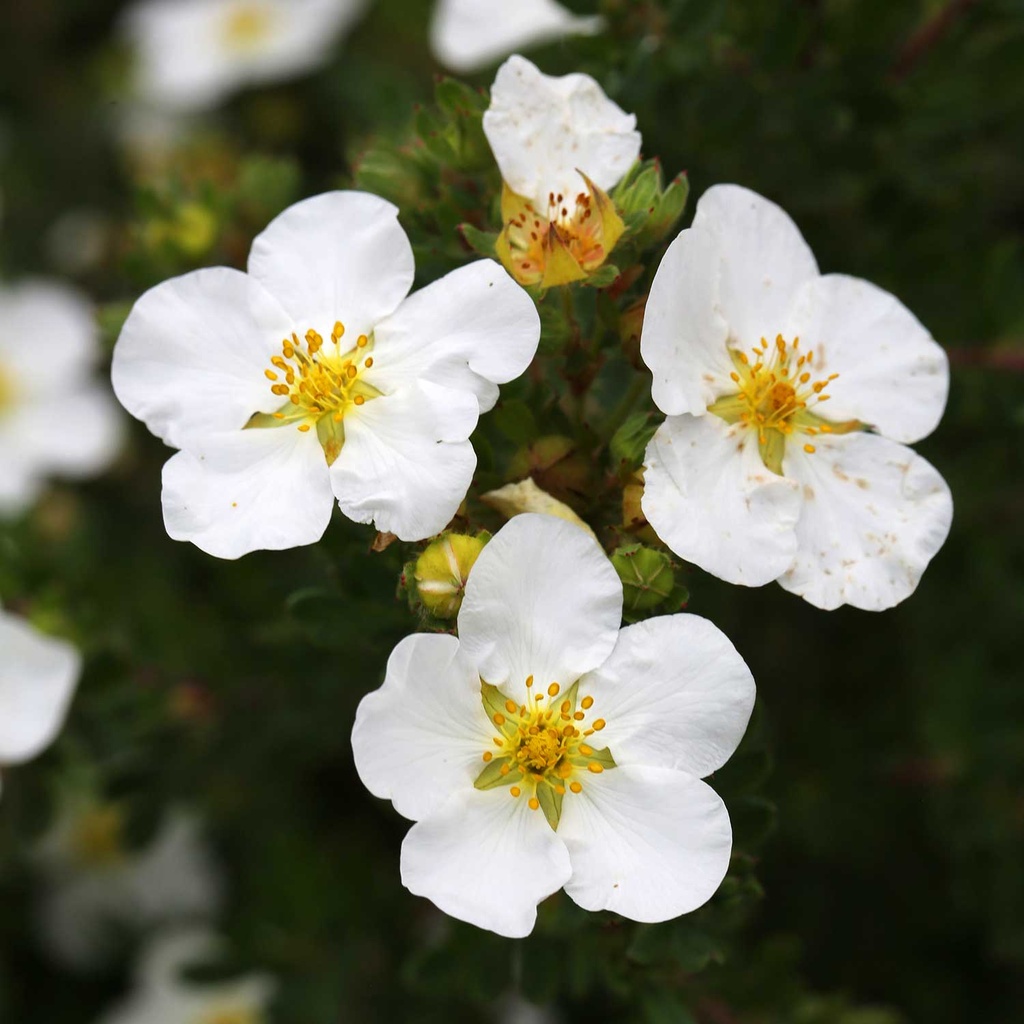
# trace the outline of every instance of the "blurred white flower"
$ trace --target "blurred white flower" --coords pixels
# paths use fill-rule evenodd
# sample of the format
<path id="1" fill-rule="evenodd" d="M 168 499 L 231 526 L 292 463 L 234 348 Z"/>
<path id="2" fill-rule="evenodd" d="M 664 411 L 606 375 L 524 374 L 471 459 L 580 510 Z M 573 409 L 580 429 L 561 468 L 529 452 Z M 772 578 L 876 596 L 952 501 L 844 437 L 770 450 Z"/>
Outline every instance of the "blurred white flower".
<path id="1" fill-rule="evenodd" d="M 123 420 L 107 388 L 95 382 L 91 373 L 99 351 L 94 309 L 82 294 L 64 284 L 40 280 L 0 286 L 0 516 L 17 514 L 31 505 L 49 476 L 85 478 L 106 468 L 118 453 L 123 435 Z"/>
<path id="2" fill-rule="evenodd" d="M 62 726 L 81 672 L 81 655 L 70 643 L 41 633 L 23 619 L 0 610 L 0 766 L 21 764 L 37 756 L 51 743 Z"/>
<path id="3" fill-rule="evenodd" d="M 73 968 L 88 970 L 100 965 L 115 952 L 124 933 L 146 930 L 171 921 L 209 920 L 218 914 L 223 894 L 222 878 L 202 837 L 201 825 L 195 816 L 182 810 L 169 811 L 149 846 L 135 851 L 126 846 L 123 810 L 115 804 L 101 803 L 88 795 L 68 795 L 55 823 L 36 849 L 35 861 L 44 884 L 37 920 L 41 939 L 54 958 Z"/>
<path id="4" fill-rule="evenodd" d="M 483 126 L 503 179 L 502 216 L 504 226 L 496 248 L 506 268 L 521 283 L 545 288 L 584 278 L 604 263 L 624 231 L 624 225 L 606 193 L 623 177 L 639 156 L 641 142 L 634 115 L 627 114 L 608 98 L 595 80 L 584 74 L 548 77 L 527 59 L 517 55 L 510 57 L 497 72 Z"/>
<path id="5" fill-rule="evenodd" d="M 458 72 L 472 72 L 485 67 L 513 52 L 549 42 L 574 34 L 594 34 L 602 28 L 603 20 L 600 16 L 578 16 L 554 0 L 438 0 L 431 25 L 431 46 L 436 57 L 441 63 Z"/>
<path id="6" fill-rule="evenodd" d="M 182 450 L 165 465 L 163 480 L 164 519 L 168 534 L 222 558 L 234 558 L 257 549 L 283 549 L 318 541 L 328 524 L 335 498 L 348 518 L 415 541 L 439 532 L 454 515 L 472 479 L 477 459 L 469 439 L 480 414 L 495 405 L 498 386 L 522 374 L 535 354 L 541 328 L 534 303 L 493 260 L 474 261 L 407 297 L 414 275 L 413 251 L 392 204 L 365 192 L 333 192 L 302 201 L 281 214 L 253 243 L 247 274 L 225 268 L 204 269 L 160 284 L 137 301 L 113 353 L 113 383 L 122 404 L 165 441 Z"/>
<path id="7" fill-rule="evenodd" d="M 623 594 L 620 579 L 594 538 L 569 522 L 530 513 L 513 518 L 482 550 L 470 574 L 458 619 L 459 635 L 419 634 L 405 638 L 391 654 L 383 686 L 360 702 L 352 739 L 357 770 L 368 789 L 415 823 L 402 843 L 402 883 L 452 916 L 510 937 L 525 937 L 534 927 L 537 903 L 563 886 L 574 901 L 587 910 L 607 909 L 638 921 L 663 921 L 694 910 L 711 897 L 725 875 L 731 854 L 731 828 L 725 804 L 701 779 L 722 766 L 735 750 L 746 728 L 756 694 L 750 672 L 727 638 L 705 618 L 684 614 L 654 618 L 620 630 Z"/>
<path id="8" fill-rule="evenodd" d="M 365 6 L 365 0 L 143 0 L 128 10 L 123 27 L 134 53 L 137 97 L 154 107 L 177 111 L 191 111 L 209 108 L 242 87 L 294 77 L 325 63 L 338 37 L 351 26 Z"/>
<path id="9" fill-rule="evenodd" d="M 100 1024 L 265 1024 L 269 1021 L 268 1007 L 276 988 L 273 978 L 263 974 L 253 974 L 223 982 L 191 982 L 185 975 L 185 970 L 204 966 L 224 951 L 224 942 L 205 930 L 196 929 L 165 934 L 152 941 L 140 960 L 134 992 L 110 1013 L 102 1016 Z"/>
<path id="10" fill-rule="evenodd" d="M 728 582 L 757 586 L 773 580 L 822 609 L 848 604 L 867 610 L 886 609 L 908 597 L 949 533 L 953 502 L 944 480 L 931 465 L 905 446 L 932 433 L 944 411 L 949 381 L 947 357 L 926 330 L 894 296 L 865 281 L 837 274 L 822 276 L 799 230 L 783 210 L 755 193 L 731 184 L 709 188 L 698 204 L 693 224 L 672 242 L 656 274 L 645 312 L 640 351 L 653 374 L 653 400 L 668 417 L 647 448 L 643 512 L 658 535 L 675 553 Z"/>

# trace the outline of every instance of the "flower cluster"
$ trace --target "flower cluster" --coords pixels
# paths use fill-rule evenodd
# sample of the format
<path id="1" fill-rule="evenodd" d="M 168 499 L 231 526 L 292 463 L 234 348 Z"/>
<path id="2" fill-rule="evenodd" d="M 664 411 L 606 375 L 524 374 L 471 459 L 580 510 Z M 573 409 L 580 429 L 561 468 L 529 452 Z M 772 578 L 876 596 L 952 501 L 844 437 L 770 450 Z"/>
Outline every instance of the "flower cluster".
<path id="1" fill-rule="evenodd" d="M 393 648 L 382 685 L 361 700 L 351 737 L 356 769 L 366 788 L 413 822 L 401 847 L 402 882 L 452 916 L 510 937 L 530 934 L 541 901 L 562 889 L 581 907 L 654 923 L 696 910 L 714 895 L 731 865 L 732 831 L 726 804 L 707 781 L 741 744 L 755 700 L 754 678 L 731 642 L 708 619 L 682 612 L 673 554 L 729 582 L 754 587 L 773 581 L 819 608 L 887 609 L 911 595 L 949 531 L 953 501 L 940 473 L 908 447 L 937 428 L 947 397 L 945 353 L 900 301 L 869 282 L 821 272 L 793 221 L 775 204 L 735 184 L 710 187 L 657 265 L 653 252 L 681 215 L 685 188 L 663 190 L 657 162 L 642 163 L 638 123 L 584 73 L 552 78 L 516 54 L 500 66 L 476 129 L 494 158 L 459 194 L 479 199 L 464 239 L 487 258 L 464 261 L 413 291 L 417 268 L 403 208 L 368 190 L 329 191 L 288 206 L 252 242 L 246 269 L 212 266 L 163 281 L 135 301 L 113 350 L 111 378 L 119 402 L 174 452 L 162 468 L 162 511 L 167 534 L 222 559 L 318 543 L 335 512 L 380 532 L 374 547 L 411 543 L 402 584 L 424 627 Z M 94 473 L 116 452 L 118 421 L 86 373 L 95 344 L 89 307 L 53 285 L 0 290 L 0 512 L 27 507 L 48 473 Z M 315 67 L 364 7 L 352 0 L 148 0 L 128 16 L 140 95 L 149 102 L 181 110 L 207 107 L 232 90 Z M 219 885 L 188 816 L 172 816 L 149 850 L 128 854 L 116 805 L 67 810 L 41 845 L 37 863 L 57 879 L 42 924 L 70 962 L 102 949 L 108 916 L 132 927 L 219 903 Z M 0 764 L 20 764 L 54 739 L 80 672 L 78 652 L 0 613 Z M 603 332 L 613 323 L 639 376 L 556 498 L 538 483 L 538 453 L 573 449 L 563 434 L 538 438 L 530 402 L 518 397 L 520 451 L 505 462 L 484 442 L 487 487 L 475 494 L 475 432 L 506 386 L 530 372 L 522 391 L 579 437 L 592 438 Z M 161 938 L 144 962 L 137 994 L 109 1020 L 261 1024 L 272 988 L 264 977 L 194 991 L 179 970 L 216 947 L 206 932 Z M 465 69 L 483 66 L 518 46 L 600 28 L 549 0 L 520 4 L 439 0 L 432 35 L 441 61 Z M 632 463 L 595 465 L 622 441 L 632 402 L 648 385 L 661 422 L 648 430 Z M 623 464 L 642 513 L 642 547 L 623 524 L 601 517 Z"/>

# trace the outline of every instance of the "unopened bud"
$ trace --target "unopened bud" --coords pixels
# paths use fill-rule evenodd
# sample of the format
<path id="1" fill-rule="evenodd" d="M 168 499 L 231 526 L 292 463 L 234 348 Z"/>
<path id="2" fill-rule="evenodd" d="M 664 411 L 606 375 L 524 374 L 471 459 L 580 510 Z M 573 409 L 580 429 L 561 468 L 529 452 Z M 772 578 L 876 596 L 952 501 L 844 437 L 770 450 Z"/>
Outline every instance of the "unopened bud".
<path id="1" fill-rule="evenodd" d="M 461 606 L 466 583 L 473 565 L 490 537 L 486 532 L 476 536 L 456 534 L 446 534 L 436 539 L 424 550 L 415 563 L 414 576 L 417 594 L 424 607 L 435 617 L 447 619 L 456 617 Z"/>
<path id="2" fill-rule="evenodd" d="M 653 610 L 671 595 L 675 586 L 675 578 L 670 560 L 666 554 L 636 543 L 620 547 L 611 555 L 611 561 L 623 584 L 624 600 L 624 609 L 628 614 Z"/>

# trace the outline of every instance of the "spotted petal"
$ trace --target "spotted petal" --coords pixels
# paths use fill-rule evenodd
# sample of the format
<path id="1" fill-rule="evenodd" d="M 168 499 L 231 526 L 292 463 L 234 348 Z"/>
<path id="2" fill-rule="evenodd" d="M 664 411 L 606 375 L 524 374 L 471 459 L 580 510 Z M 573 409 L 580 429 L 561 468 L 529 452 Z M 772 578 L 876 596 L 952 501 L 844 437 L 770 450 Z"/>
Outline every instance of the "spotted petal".
<path id="1" fill-rule="evenodd" d="M 815 454 L 806 454 L 800 446 L 787 446 L 786 473 L 802 485 L 804 500 L 796 530 L 798 546 L 792 567 L 778 580 L 782 586 L 820 608 L 832 609 L 844 604 L 876 612 L 894 606 L 914 592 L 928 563 L 945 541 L 952 521 L 952 499 L 945 481 L 929 463 L 908 448 L 873 434 L 857 433 L 841 436 L 817 436 Z"/>
<path id="2" fill-rule="evenodd" d="M 627 114 L 605 95 L 599 84 L 588 75 L 575 73 L 560 77 L 546 76 L 527 59 L 517 55 L 510 57 L 499 69 L 491 91 L 491 104 L 483 119 L 484 129 L 505 182 L 516 193 L 532 200 L 540 212 L 549 210 L 549 196 L 574 197 L 586 188 L 578 172 L 583 171 L 600 189 L 610 190 L 638 158 L 641 142 L 634 115 Z"/>
<path id="3" fill-rule="evenodd" d="M 794 529 L 801 505 L 797 484 L 766 469 L 759 454 L 756 434 L 742 426 L 730 426 L 713 414 L 697 417 L 685 415 L 666 419 L 647 448 L 642 510 L 656 533 L 675 553 L 728 582 L 759 587 L 777 577 L 792 564 L 797 544 Z"/>

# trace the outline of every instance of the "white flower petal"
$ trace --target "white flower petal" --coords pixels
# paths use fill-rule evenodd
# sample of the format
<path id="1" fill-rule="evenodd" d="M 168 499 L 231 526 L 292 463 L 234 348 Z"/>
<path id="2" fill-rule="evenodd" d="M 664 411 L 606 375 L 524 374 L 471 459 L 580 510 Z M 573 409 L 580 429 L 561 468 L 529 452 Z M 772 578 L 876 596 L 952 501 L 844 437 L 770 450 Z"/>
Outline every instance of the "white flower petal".
<path id="1" fill-rule="evenodd" d="M 458 269 L 408 297 L 394 313 L 375 327 L 374 368 L 364 374 L 366 381 L 386 393 L 420 378 L 448 387 L 472 391 L 477 397 L 481 413 L 492 408 L 498 396 L 498 385 L 522 375 L 535 354 L 540 336 L 540 321 L 535 304 L 528 294 L 493 260 L 480 260 Z"/>
<path id="2" fill-rule="evenodd" d="M 75 384 L 88 374 L 99 353 L 98 330 L 93 305 L 81 292 L 61 282 L 42 279 L 33 279 L 0 287 L 0 371 L 10 374 L 18 392 L 17 399 L 30 401 Z"/>
<path id="3" fill-rule="evenodd" d="M 706 191 L 697 205 L 692 227 L 703 229 L 715 237 L 720 261 L 719 304 L 721 314 L 729 325 L 730 345 L 748 352 L 763 337 L 771 340 L 787 326 L 791 307 L 798 290 L 804 283 L 817 277 L 819 272 L 813 255 L 793 221 L 780 207 L 750 190 L 734 185 L 716 185 Z"/>
<path id="4" fill-rule="evenodd" d="M 641 335 L 641 356 L 653 375 L 652 396 L 656 405 L 667 415 L 693 414 L 700 415 L 721 395 L 736 392 L 729 375 L 735 371 L 727 349 L 729 328 L 719 304 L 721 269 L 720 246 L 717 237 L 705 228 L 695 224 L 678 235 L 668 248 L 655 275 L 645 310 Z"/>
<path id="5" fill-rule="evenodd" d="M 866 610 L 886 610 L 913 593 L 928 563 L 945 541 L 952 521 L 952 497 L 940 473 L 912 450 L 880 436 L 864 433 L 846 435 L 815 437 L 816 453 L 807 455 L 799 445 L 787 445 L 784 467 L 787 474 L 802 484 L 804 501 L 796 531 L 798 547 L 792 567 L 778 580 L 782 586 L 818 607 L 831 610 L 845 603 Z"/>
<path id="6" fill-rule="evenodd" d="M 262 289 L 241 272 L 225 268 L 208 268 L 166 281 L 145 293 L 136 303 L 115 346 L 111 380 L 120 403 L 167 443 L 179 448 L 184 434 L 242 428 L 254 412 L 273 412 L 281 404 L 264 375 L 272 355 L 280 354 L 281 340 L 292 332 L 291 321 Z"/>
<path id="7" fill-rule="evenodd" d="M 326 61 L 338 33 L 348 26 L 365 6 L 364 0 L 245 0 L 244 5 L 235 0 L 148 0 L 131 8 L 124 22 L 124 31 L 135 52 L 136 87 L 142 99 L 156 107 L 179 111 L 193 111 L 211 107 L 239 86 L 288 78 Z M 231 19 L 241 11 L 264 19 L 265 24 L 259 36 L 231 43 Z"/>
<path id="8" fill-rule="evenodd" d="M 377 797 L 391 800 L 398 813 L 417 821 L 438 809 L 455 789 L 470 787 L 484 766 L 482 752 L 492 748 L 493 729 L 482 706 L 480 676 L 460 652 L 458 640 L 451 636 L 418 634 L 404 638 L 390 654 L 384 684 L 361 700 L 351 738 L 356 767 L 363 784 Z"/>
<path id="9" fill-rule="evenodd" d="M 505 182 L 518 194 L 533 200 L 539 211 L 548 211 L 550 193 L 572 199 L 586 187 L 578 172 L 584 172 L 599 188 L 610 190 L 639 157 L 641 142 L 634 115 L 627 114 L 604 94 L 599 84 L 590 76 L 576 73 L 560 77 L 546 76 L 527 59 L 515 54 L 500 67 L 491 90 L 491 103 L 483 119 L 483 127 Z"/>
<path id="10" fill-rule="evenodd" d="M 431 28 L 431 48 L 441 63 L 458 72 L 470 72 L 478 70 L 515 51 L 555 40 L 571 34 L 591 34 L 599 31 L 603 24 L 602 18 L 575 15 L 554 0 L 516 0 L 515 4 L 504 0 L 438 0 Z"/>
<path id="11" fill-rule="evenodd" d="M 65 641 L 41 634 L 20 618 L 0 611 L 0 764 L 19 764 L 34 758 L 52 743 L 63 723 L 81 671 L 81 656 L 73 646 Z"/>
<path id="12" fill-rule="evenodd" d="M 20 448 L 10 443 L 10 433 L 4 431 L 4 424 L 0 420 L 0 518 L 16 517 L 28 509 L 36 499 L 42 489 L 43 481 L 37 468 L 28 462 Z"/>
<path id="13" fill-rule="evenodd" d="M 162 502 L 165 528 L 172 539 L 192 542 L 203 551 L 220 558 L 233 559 L 255 550 L 281 550 L 316 542 L 322 535 L 332 515 L 333 501 L 327 464 L 315 432 L 302 433 L 293 427 L 286 427 L 232 431 L 184 441 L 188 450 L 177 453 L 164 465 Z"/>
<path id="14" fill-rule="evenodd" d="M 477 460 L 468 438 L 477 422 L 478 405 L 473 393 L 442 387 L 425 380 L 402 387 L 392 394 L 372 400 L 345 416 L 345 443 L 330 472 L 331 485 L 342 512 L 358 523 L 374 523 L 379 531 L 390 532 L 407 541 L 421 540 L 441 531 L 454 516 L 471 483 Z"/>
<path id="15" fill-rule="evenodd" d="M 755 697 L 754 680 L 746 664 L 727 637 L 709 621 L 691 613 L 652 618 L 621 630 L 614 652 L 602 666 L 581 681 L 581 692 L 595 697 L 594 712 L 608 723 L 600 736 L 601 746 L 608 746 L 617 763 L 676 769 L 701 778 L 720 768 L 735 751 L 747 727 Z"/>
<path id="16" fill-rule="evenodd" d="M 558 833 L 569 849 L 573 875 L 564 889 L 585 910 L 609 910 L 640 922 L 662 922 L 697 909 L 714 894 L 727 872 L 732 846 L 731 824 L 724 803 L 708 785 L 684 773 L 674 770 L 629 765 L 586 778 L 582 793 L 565 796 Z"/>
<path id="17" fill-rule="evenodd" d="M 657 431 L 646 452 L 645 487 L 641 508 L 656 533 L 675 553 L 727 582 L 759 587 L 777 577 L 792 564 L 797 544 L 794 529 L 800 510 L 799 488 L 793 481 L 771 473 L 759 456 L 756 433 L 741 426 L 730 426 L 715 415 L 668 417 Z"/>
<path id="18" fill-rule="evenodd" d="M 471 788 L 454 792 L 439 810 L 412 826 L 403 843 L 401 855 L 402 882 L 413 894 L 426 897 L 448 915 L 511 938 L 526 937 L 534 928 L 537 904 L 565 884 L 571 873 L 568 853 L 561 839 L 552 831 L 542 812 L 529 810 L 525 797 L 512 798 L 506 789 L 481 791 Z"/>
<path id="19" fill-rule="evenodd" d="M 830 403 L 819 411 L 832 421 L 859 419 L 890 439 L 909 444 L 930 434 L 937 427 L 945 407 L 949 385 L 949 369 L 946 354 L 909 310 L 891 294 L 866 281 L 841 275 L 829 275 L 807 282 L 797 295 L 786 337 L 799 336 L 802 345 L 814 350 L 815 377 L 838 373 L 838 378 L 829 387 Z"/>
<path id="20" fill-rule="evenodd" d="M 397 218 L 398 208 L 380 197 L 360 191 L 336 191 L 309 198 L 286 209 L 254 241 L 248 264 L 249 273 L 271 293 L 298 324 L 300 337 L 312 328 L 328 339 L 336 322 L 340 320 L 353 344 L 359 334 L 370 334 L 381 319 L 394 311 L 406 296 L 414 278 L 414 260 L 411 245 Z"/>
<path id="21" fill-rule="evenodd" d="M 486 681 L 498 686 L 507 685 L 509 697 L 524 700 L 526 677 L 534 674 L 538 688 L 554 681 L 566 686 L 605 661 L 615 644 L 621 619 L 622 586 L 613 566 L 592 536 L 569 522 L 549 516 L 525 513 L 509 521 L 484 548 L 470 574 L 458 620 L 462 648 Z"/>
<path id="22" fill-rule="evenodd" d="M 0 447 L 16 446 L 19 459 L 32 468 L 33 473 L 46 474 L 53 472 L 77 478 L 84 478 L 96 474 L 108 466 L 119 452 L 124 436 L 123 414 L 106 388 L 86 386 L 71 395 L 53 395 L 19 407 L 6 422 L 0 421 Z"/>

